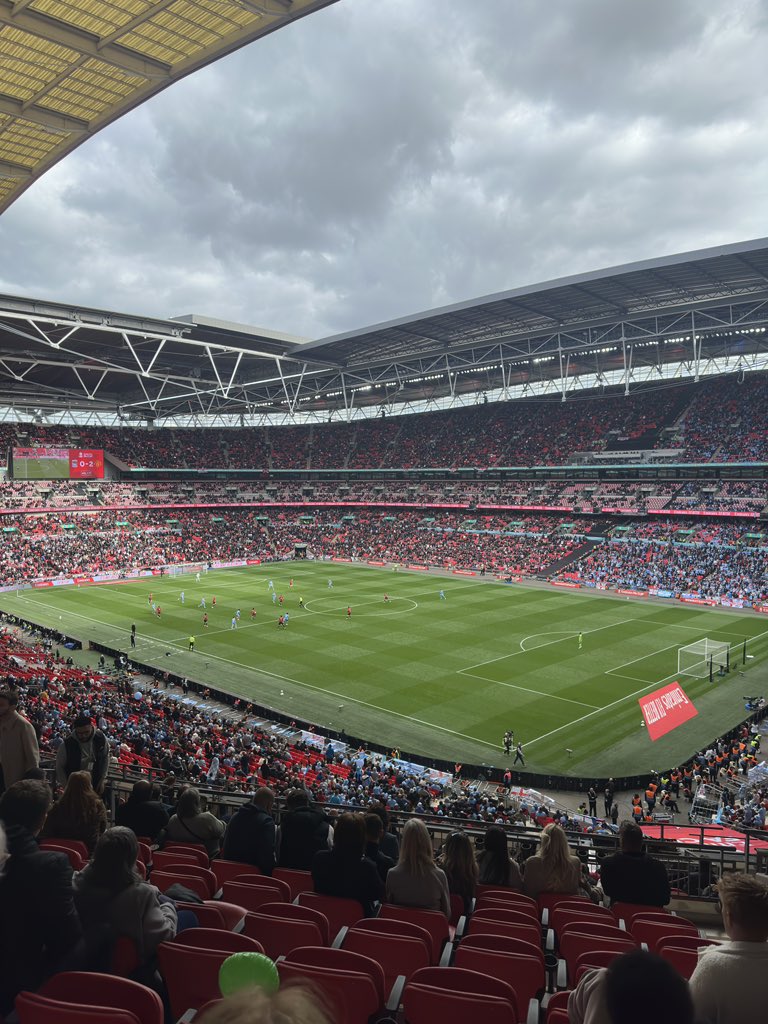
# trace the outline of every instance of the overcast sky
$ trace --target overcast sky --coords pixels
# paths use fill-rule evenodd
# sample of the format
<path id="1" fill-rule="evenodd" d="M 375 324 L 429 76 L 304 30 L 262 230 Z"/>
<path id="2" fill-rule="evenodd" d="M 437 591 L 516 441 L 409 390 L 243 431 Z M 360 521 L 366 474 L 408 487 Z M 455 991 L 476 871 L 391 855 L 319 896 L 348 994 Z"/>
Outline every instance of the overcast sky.
<path id="1" fill-rule="evenodd" d="M 32 186 L 0 219 L 0 292 L 163 316 L 193 312 L 315 338 L 504 289 L 645 258 L 768 235 L 768 0 L 387 0 L 342 0 L 182 81 L 96 136 Z"/>

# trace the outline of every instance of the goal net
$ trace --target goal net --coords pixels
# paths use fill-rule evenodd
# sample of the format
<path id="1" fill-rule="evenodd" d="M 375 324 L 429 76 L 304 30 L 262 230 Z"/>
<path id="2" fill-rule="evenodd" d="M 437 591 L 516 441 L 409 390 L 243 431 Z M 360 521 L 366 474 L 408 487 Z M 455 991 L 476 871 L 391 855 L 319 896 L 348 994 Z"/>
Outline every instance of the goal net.
<path id="1" fill-rule="evenodd" d="M 730 670 L 730 647 L 728 643 L 707 639 L 703 639 L 678 649 L 678 675 L 698 678 L 707 678 Z"/>

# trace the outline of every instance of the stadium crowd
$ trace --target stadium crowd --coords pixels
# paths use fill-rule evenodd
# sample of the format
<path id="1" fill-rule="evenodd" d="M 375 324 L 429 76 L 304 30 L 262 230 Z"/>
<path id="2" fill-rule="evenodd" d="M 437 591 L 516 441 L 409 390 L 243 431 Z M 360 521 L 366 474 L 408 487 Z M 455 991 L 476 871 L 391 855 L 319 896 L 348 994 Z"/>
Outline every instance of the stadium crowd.
<path id="1" fill-rule="evenodd" d="M 136 427 L 109 428 L 0 424 L 0 446 L 103 448 L 125 466 L 165 468 L 296 469 L 564 465 L 577 456 L 587 459 L 609 451 L 646 450 L 673 451 L 678 461 L 764 461 L 768 456 L 768 440 L 762 426 L 768 395 L 767 376 L 750 374 L 741 385 L 733 376 L 625 396 L 617 391 L 585 396 L 563 403 L 556 399 L 494 403 L 413 416 L 396 416 L 339 424 L 315 424 L 298 427 L 245 427 L 238 429 L 148 429 Z"/>

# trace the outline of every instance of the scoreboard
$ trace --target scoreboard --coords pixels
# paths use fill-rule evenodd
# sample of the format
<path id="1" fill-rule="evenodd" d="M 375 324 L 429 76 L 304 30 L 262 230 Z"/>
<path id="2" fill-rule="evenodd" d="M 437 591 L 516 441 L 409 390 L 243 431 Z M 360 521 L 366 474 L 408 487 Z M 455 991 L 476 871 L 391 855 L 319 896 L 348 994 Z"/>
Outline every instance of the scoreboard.
<path id="1" fill-rule="evenodd" d="M 12 448 L 9 462 L 10 476 L 15 479 L 42 480 L 64 479 L 83 480 L 104 478 L 104 450 L 52 448 Z"/>

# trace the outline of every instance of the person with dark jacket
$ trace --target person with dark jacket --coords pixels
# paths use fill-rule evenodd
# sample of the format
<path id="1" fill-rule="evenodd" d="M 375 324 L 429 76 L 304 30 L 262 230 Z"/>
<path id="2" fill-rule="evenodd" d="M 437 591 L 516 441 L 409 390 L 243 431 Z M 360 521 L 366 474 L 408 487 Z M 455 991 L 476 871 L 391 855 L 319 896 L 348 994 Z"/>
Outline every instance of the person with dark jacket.
<path id="1" fill-rule="evenodd" d="M 396 865 L 396 860 L 382 853 L 380 847 L 380 843 L 384 835 L 384 825 L 379 815 L 374 813 L 365 814 L 366 838 L 365 856 L 373 862 L 376 866 L 382 881 L 386 881 L 387 872 Z"/>
<path id="2" fill-rule="evenodd" d="M 155 843 L 167 826 L 170 817 L 166 808 L 159 800 L 155 799 L 155 789 L 150 782 L 143 780 L 135 783 L 126 802 L 116 808 L 116 824 L 131 829 L 137 837 L 147 837 Z"/>
<path id="3" fill-rule="evenodd" d="M 375 864 L 364 855 L 366 839 L 365 819 L 361 813 L 343 813 L 335 824 L 332 850 L 319 850 L 313 857 L 311 869 L 315 892 L 325 895 L 359 900 L 367 917 L 374 916 L 374 904 L 384 899 L 384 885 Z"/>
<path id="4" fill-rule="evenodd" d="M 52 802 L 51 790 L 46 783 L 35 780 L 23 780 L 8 788 L 0 800 L 0 818 L 5 828 L 9 857 L 0 884 L 0 1014 L 7 1014 L 12 1008 L 15 995 L 22 990 L 34 990 L 55 971 L 81 938 L 82 928 L 73 900 L 72 869 L 66 854 L 39 849 L 36 837 L 42 828 Z"/>
<path id="5" fill-rule="evenodd" d="M 255 793 L 251 801 L 240 808 L 233 816 L 228 825 L 223 847 L 222 855 L 225 859 L 254 865 L 259 868 L 262 874 L 270 876 L 276 864 L 275 852 L 276 842 L 276 825 L 271 813 L 274 805 L 274 792 L 266 787 L 260 787 Z"/>
<path id="6" fill-rule="evenodd" d="M 56 761 L 56 779 L 59 785 L 65 787 L 69 777 L 73 772 L 82 770 L 90 772 L 93 788 L 98 794 L 103 794 L 109 761 L 109 752 L 106 738 L 101 730 L 97 729 L 89 716 L 82 714 L 75 719 L 72 730 L 58 749 Z"/>
<path id="7" fill-rule="evenodd" d="M 601 863 L 600 878 L 604 893 L 610 897 L 612 903 L 625 902 L 651 906 L 662 907 L 669 903 L 671 893 L 666 868 L 663 863 L 647 856 L 643 849 L 644 838 L 641 828 L 633 822 L 624 821 L 619 829 L 620 852 L 606 858 Z"/>
<path id="8" fill-rule="evenodd" d="M 315 853 L 322 849 L 330 849 L 333 834 L 329 819 L 323 812 L 311 806 L 309 794 L 305 789 L 295 789 L 288 793 L 286 800 L 286 810 L 282 815 L 278 832 L 278 846 L 277 863 L 281 867 L 310 871 Z"/>

